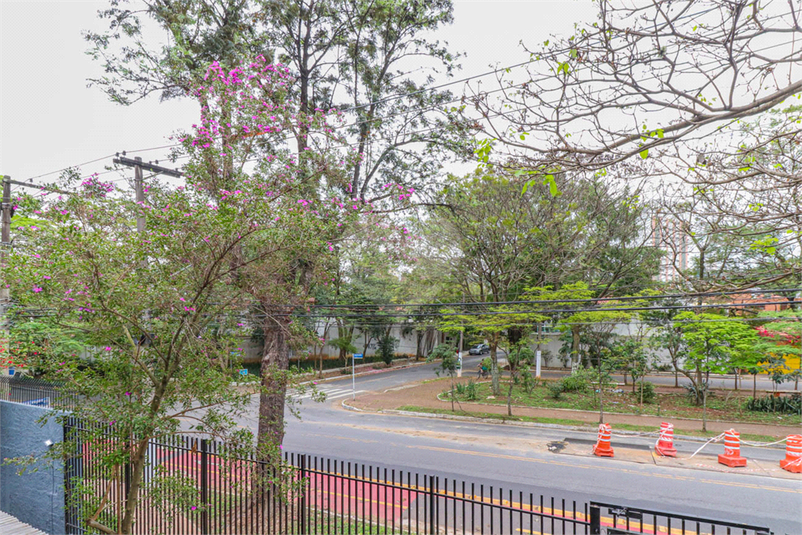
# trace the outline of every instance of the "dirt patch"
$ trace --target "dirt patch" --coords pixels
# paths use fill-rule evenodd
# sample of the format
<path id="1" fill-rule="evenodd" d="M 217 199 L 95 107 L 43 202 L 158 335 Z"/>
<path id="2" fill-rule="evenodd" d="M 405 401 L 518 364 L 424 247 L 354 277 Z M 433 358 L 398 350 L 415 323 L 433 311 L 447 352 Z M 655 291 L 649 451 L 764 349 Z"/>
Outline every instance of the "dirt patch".
<path id="1" fill-rule="evenodd" d="M 395 410 L 405 406 L 414 406 L 431 409 L 450 410 L 451 403 L 438 400 L 437 395 L 450 387 L 450 380 L 445 379 L 414 383 L 403 389 L 394 389 L 379 393 L 364 394 L 348 404 L 360 409 L 370 411 Z M 708 430 L 719 433 L 734 427 L 743 434 L 761 435 L 783 437 L 793 433 L 799 433 L 802 427 L 798 425 L 789 426 L 753 423 L 740 423 L 728 421 L 715 421 L 715 413 L 709 412 Z M 616 424 L 627 424 L 659 428 L 662 421 L 673 421 L 677 430 L 701 431 L 702 424 L 701 420 L 631 414 L 605 413 L 605 422 L 610 423 L 614 428 Z M 513 407 L 513 415 L 533 418 L 566 419 L 574 420 L 595 427 L 599 420 L 599 411 L 588 411 L 552 408 Z M 454 404 L 457 411 L 503 415 L 507 414 L 507 406 L 485 403 L 463 402 Z M 465 383 L 472 378 L 464 377 L 456 381 Z"/>

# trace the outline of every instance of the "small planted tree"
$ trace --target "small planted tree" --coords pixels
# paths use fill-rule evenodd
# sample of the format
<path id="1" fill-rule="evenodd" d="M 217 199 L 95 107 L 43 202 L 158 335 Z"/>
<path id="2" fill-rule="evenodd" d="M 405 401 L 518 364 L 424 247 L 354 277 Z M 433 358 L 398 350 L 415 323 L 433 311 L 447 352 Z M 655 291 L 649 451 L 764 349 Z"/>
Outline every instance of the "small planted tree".
<path id="1" fill-rule="evenodd" d="M 513 387 L 520 382 L 527 384 L 531 381 L 531 374 L 530 367 L 534 361 L 535 355 L 533 351 L 525 345 L 525 342 L 520 342 L 511 348 L 508 357 L 508 362 L 510 378 L 507 395 L 507 404 L 508 416 L 512 416 L 511 403 Z"/>
<path id="2" fill-rule="evenodd" d="M 684 312 L 675 316 L 675 322 L 682 331 L 688 350 L 687 362 L 696 370 L 695 376 L 691 378 L 696 394 L 697 404 L 703 405 L 703 430 L 706 430 L 707 415 L 706 410 L 708 379 L 710 373 L 719 373 L 731 367 L 736 363 L 751 360 L 750 355 L 754 356 L 759 341 L 757 331 L 739 319 L 725 317 L 717 314 Z"/>
<path id="3" fill-rule="evenodd" d="M 459 366 L 459 362 L 455 348 L 448 344 L 440 344 L 431 352 L 427 358 L 428 362 L 440 360 L 440 365 L 434 369 L 438 377 L 442 374 L 448 375 L 451 380 L 450 396 L 452 412 L 455 410 L 455 384 L 454 380 Z"/>
<path id="4" fill-rule="evenodd" d="M 395 338 L 389 335 L 389 333 L 383 333 L 379 339 L 378 344 L 378 353 L 383 362 L 389 367 L 392 366 L 393 358 L 395 354 L 395 349 L 399 341 Z"/>

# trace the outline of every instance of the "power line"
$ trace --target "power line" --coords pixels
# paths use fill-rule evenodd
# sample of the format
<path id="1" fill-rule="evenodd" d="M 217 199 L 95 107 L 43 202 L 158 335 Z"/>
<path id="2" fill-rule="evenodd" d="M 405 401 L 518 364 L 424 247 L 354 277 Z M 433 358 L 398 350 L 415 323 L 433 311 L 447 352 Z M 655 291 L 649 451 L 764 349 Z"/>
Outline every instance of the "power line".
<path id="1" fill-rule="evenodd" d="M 676 294 L 660 294 L 639 296 L 606 297 L 555 299 L 478 302 L 472 301 L 456 302 L 397 304 L 393 303 L 371 304 L 331 304 L 309 305 L 309 308 L 351 308 L 384 307 L 390 308 L 399 307 L 452 307 L 469 305 L 474 306 L 491 306 L 531 304 L 578 303 L 595 302 L 608 300 L 613 301 L 645 300 L 662 299 L 674 299 L 725 296 L 736 294 L 796 293 L 802 292 L 802 288 L 782 288 L 768 290 L 750 289 L 710 292 L 700 292 Z M 284 307 L 294 307 L 294 305 L 282 305 L 273 306 Z M 577 289 L 572 291 L 593 291 L 586 289 Z"/>
<path id="2" fill-rule="evenodd" d="M 366 107 L 420 94 L 465 82 L 534 63 L 540 61 L 539 56 L 529 60 L 497 68 L 487 71 L 411 92 L 399 93 L 352 107 L 343 108 L 343 111 L 350 111 L 362 109 Z M 79 167 L 100 161 L 115 156 L 112 154 L 84 162 L 24 179 L 23 182 L 28 181 L 58 173 L 75 167 Z M 719 8 L 715 6 L 703 11 L 686 14 L 671 20 L 672 23 L 685 19 L 704 15 Z M 368 121 L 362 121 L 336 127 L 334 129 L 351 127 L 370 122 L 384 120 L 401 114 L 393 114 L 386 116 L 377 117 Z M 180 143 L 170 144 L 128 151 L 130 154 L 180 146 Z M 755 50 L 750 50 L 749 53 L 754 54 L 778 47 L 787 45 L 789 43 L 779 43 Z M 762 24 L 773 19 L 788 17 L 789 13 L 778 14 L 761 20 Z M 439 104 L 441 105 L 453 103 L 463 98 L 459 97 Z M 654 31 L 660 31 L 670 23 L 666 22 Z M 711 65 L 722 61 L 715 61 L 706 65 Z M 492 92 L 482 92 L 483 96 Z M 703 64 L 698 67 L 707 66 Z M 290 137 L 284 140 L 289 141 Z M 514 86 L 503 89 L 509 89 Z"/>
<path id="3" fill-rule="evenodd" d="M 700 304 L 652 306 L 628 307 L 602 307 L 571 309 L 559 309 L 513 310 L 501 310 L 477 312 L 470 311 L 454 312 L 407 312 L 395 314 L 387 313 L 387 317 L 399 316 L 422 317 L 488 316 L 519 315 L 570 314 L 589 312 L 625 312 L 673 310 L 708 309 L 716 309 L 720 308 L 733 309 L 772 305 L 789 305 L 788 301 L 763 301 L 746 304 L 742 303 Z M 308 315 L 287 313 L 279 314 L 259 314 L 251 316 L 263 318 L 268 317 L 326 318 L 334 317 L 339 318 L 360 318 L 364 317 L 375 318 L 380 316 L 376 314 L 323 314 Z"/>

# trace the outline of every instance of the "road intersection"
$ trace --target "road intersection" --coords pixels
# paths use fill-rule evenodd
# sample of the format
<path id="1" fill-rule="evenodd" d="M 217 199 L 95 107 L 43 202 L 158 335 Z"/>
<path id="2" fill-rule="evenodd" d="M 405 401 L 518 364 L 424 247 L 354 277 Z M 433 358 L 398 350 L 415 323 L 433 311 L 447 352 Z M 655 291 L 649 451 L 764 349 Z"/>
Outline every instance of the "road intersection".
<path id="1" fill-rule="evenodd" d="M 668 466 L 654 460 L 648 449 L 653 445 L 654 438 L 633 436 L 617 439 L 616 447 L 640 451 L 642 458 L 633 452 L 627 461 L 556 453 L 548 445 L 562 443 L 578 448 L 577 444 L 592 441 L 593 435 L 564 429 L 469 421 L 455 421 L 395 414 L 381 414 L 347 411 L 342 408 L 352 398 L 351 377 L 345 377 L 316 385 L 328 395 L 324 403 L 313 402 L 308 394 L 299 399 L 300 420 L 289 415 L 284 450 L 466 481 L 511 491 L 515 494 L 532 492 L 579 503 L 593 500 L 703 517 L 769 526 L 777 534 L 802 534 L 802 478 L 784 478 L 772 469 L 784 455 L 783 449 L 743 448 L 744 456 L 755 461 L 748 468 L 737 473 L 711 470 L 710 463 L 687 463 L 683 466 Z M 426 364 L 382 373 L 371 373 L 356 377 L 357 396 L 390 390 L 402 390 L 412 382 L 435 378 L 434 365 Z M 259 396 L 252 398 L 253 410 L 239 424 L 255 431 Z M 687 457 L 701 445 L 697 442 L 676 442 L 681 457 Z M 466 358 L 466 369 L 470 370 L 471 360 Z M 674 377 L 660 377 L 672 383 Z"/>

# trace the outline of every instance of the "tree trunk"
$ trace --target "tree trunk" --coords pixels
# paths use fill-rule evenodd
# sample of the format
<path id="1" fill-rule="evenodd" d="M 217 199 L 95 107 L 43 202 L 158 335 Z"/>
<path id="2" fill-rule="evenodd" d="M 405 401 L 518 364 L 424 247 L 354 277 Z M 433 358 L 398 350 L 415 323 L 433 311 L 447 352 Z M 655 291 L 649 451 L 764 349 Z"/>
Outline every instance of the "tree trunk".
<path id="1" fill-rule="evenodd" d="M 416 351 L 415 360 L 418 361 L 422 359 L 422 344 L 424 332 L 422 331 L 416 331 Z"/>
<path id="2" fill-rule="evenodd" d="M 580 333 L 578 327 L 572 325 L 572 342 L 571 361 L 572 369 L 575 362 L 579 363 L 580 353 Z"/>
<path id="3" fill-rule="evenodd" d="M 702 396 L 703 400 L 703 424 L 702 431 L 705 432 L 707 431 L 706 424 L 707 423 L 706 416 L 707 416 L 706 411 L 706 389 L 704 389 L 703 392 Z"/>
<path id="4" fill-rule="evenodd" d="M 146 460 L 146 454 L 148 447 L 149 440 L 144 440 L 138 442 L 135 446 L 136 450 L 132 459 L 132 463 L 130 479 L 125 504 L 125 509 L 119 530 L 120 534 L 127 535 L 132 534 L 132 530 L 141 482 Z"/>
<path id="5" fill-rule="evenodd" d="M 272 317 L 268 314 L 264 325 L 265 343 L 261 366 L 262 377 L 260 399 L 257 443 L 260 457 L 266 457 L 270 448 L 275 448 L 282 444 L 284 436 L 284 419 L 285 401 L 288 377 L 287 372 L 289 368 L 289 352 L 286 337 L 288 326 L 288 320 L 284 317 Z"/>
<path id="6" fill-rule="evenodd" d="M 542 323 L 538 321 L 536 328 L 537 335 L 536 356 L 536 362 L 542 359 L 541 342 L 542 344 Z M 545 362 L 541 362 L 541 369 L 545 366 Z M 537 371 L 537 365 L 536 368 Z M 539 376 L 536 377 L 539 378 Z"/>
<path id="7" fill-rule="evenodd" d="M 641 413 L 643 409 L 643 401 L 644 381 L 644 377 L 646 376 L 641 376 L 640 389 L 640 409 Z"/>
<path id="8" fill-rule="evenodd" d="M 498 366 L 497 347 L 497 342 L 491 342 L 490 353 L 492 363 L 491 368 L 491 384 L 492 392 L 493 396 L 500 396 L 500 371 Z"/>
<path id="9" fill-rule="evenodd" d="M 511 405 L 511 397 L 513 389 L 514 379 L 513 381 L 512 371 L 511 374 L 510 380 L 507 397 L 507 402 L 508 416 L 512 416 Z"/>
<path id="10" fill-rule="evenodd" d="M 702 397 L 704 397 L 702 393 L 703 384 L 702 371 L 701 366 L 697 365 L 696 372 L 696 379 L 695 383 L 696 393 L 696 402 L 695 402 L 697 406 L 703 403 Z"/>
<path id="11" fill-rule="evenodd" d="M 451 374 L 451 390 L 450 394 L 451 402 L 452 413 L 455 412 L 454 399 L 455 401 L 455 389 L 454 376 L 455 375 Z"/>
<path id="12" fill-rule="evenodd" d="M 600 409 L 599 424 L 604 423 L 603 418 L 604 418 L 603 405 L 603 376 L 601 362 L 599 362 L 599 403 Z"/>
<path id="13" fill-rule="evenodd" d="M 756 399 L 756 381 L 757 373 L 754 373 L 753 376 L 753 398 Z"/>

